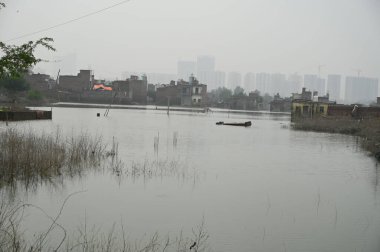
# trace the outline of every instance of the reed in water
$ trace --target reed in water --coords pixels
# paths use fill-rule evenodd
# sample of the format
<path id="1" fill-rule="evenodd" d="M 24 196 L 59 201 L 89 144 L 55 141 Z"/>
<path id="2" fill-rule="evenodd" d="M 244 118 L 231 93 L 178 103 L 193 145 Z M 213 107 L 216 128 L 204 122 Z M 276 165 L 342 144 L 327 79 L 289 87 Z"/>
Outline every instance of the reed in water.
<path id="1" fill-rule="evenodd" d="M 101 160 L 110 155 L 115 155 L 114 152 L 107 152 L 101 137 L 93 137 L 86 133 L 82 133 L 68 137 L 63 137 L 58 129 L 52 134 L 38 133 L 31 131 L 22 131 L 12 128 L 8 128 L 0 133 L 0 187 L 5 184 L 11 184 L 17 181 L 32 182 L 52 178 L 69 173 L 71 174 L 81 172 L 85 166 L 98 166 Z"/>

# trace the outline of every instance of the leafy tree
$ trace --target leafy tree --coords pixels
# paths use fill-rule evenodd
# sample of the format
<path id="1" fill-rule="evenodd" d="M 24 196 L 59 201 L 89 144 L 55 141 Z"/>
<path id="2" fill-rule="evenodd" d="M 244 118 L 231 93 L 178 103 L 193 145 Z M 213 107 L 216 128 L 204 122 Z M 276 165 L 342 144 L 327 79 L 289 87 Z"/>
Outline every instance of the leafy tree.
<path id="1" fill-rule="evenodd" d="M 30 41 L 19 46 L 13 45 L 7 45 L 0 41 L 0 49 L 3 55 L 0 59 L 0 79 L 7 78 L 19 78 L 23 74 L 27 72 L 29 68 L 42 61 L 42 59 L 35 57 L 34 53 L 37 47 L 40 46 L 47 48 L 49 50 L 55 51 L 55 50 L 50 43 L 54 41 L 52 40 L 54 39 L 45 37 L 38 40 L 34 42 Z"/>
<path id="2" fill-rule="evenodd" d="M 234 89 L 234 96 L 243 96 L 244 94 L 244 89 L 242 87 L 238 86 Z"/>
<path id="3" fill-rule="evenodd" d="M 7 95 L 15 102 L 17 97 L 16 93 L 20 91 L 24 91 L 29 89 L 29 85 L 28 85 L 23 77 L 28 71 L 32 67 L 43 60 L 35 56 L 35 50 L 39 47 L 44 47 L 55 52 L 55 48 L 51 44 L 54 40 L 51 38 L 45 37 L 35 41 L 30 41 L 26 43 L 22 44 L 18 46 L 14 45 L 8 45 L 1 41 L 0 42 L 0 87 L 5 89 L 7 91 Z M 0 10 L 7 6 L 2 2 L 0 2 Z M 36 97 L 35 95 L 31 97 Z"/>
<path id="4" fill-rule="evenodd" d="M 29 89 L 29 85 L 25 80 L 24 78 L 20 77 L 6 77 L 1 79 L 0 80 L 0 87 L 5 88 L 8 92 L 13 93 L 21 91 L 25 91 Z"/>
<path id="5" fill-rule="evenodd" d="M 41 100 L 43 97 L 41 93 L 37 90 L 30 90 L 28 93 L 28 99 L 33 100 Z"/>
<path id="6" fill-rule="evenodd" d="M 28 71 L 28 69 L 42 61 L 42 59 L 35 57 L 34 53 L 37 47 L 41 46 L 46 48 L 49 50 L 55 51 L 55 48 L 50 44 L 54 40 L 51 38 L 45 37 L 35 41 L 30 41 L 19 46 L 13 45 L 7 45 L 3 42 L 0 41 L 0 54 L 2 55 L 0 59 L 0 79 L 7 78 L 18 78 Z M 6 5 L 2 2 L 0 2 L 0 9 L 4 8 Z"/>
<path id="7" fill-rule="evenodd" d="M 215 95 L 218 101 L 227 101 L 232 95 L 232 91 L 229 89 L 225 87 L 219 87 L 219 88 L 215 90 Z"/>

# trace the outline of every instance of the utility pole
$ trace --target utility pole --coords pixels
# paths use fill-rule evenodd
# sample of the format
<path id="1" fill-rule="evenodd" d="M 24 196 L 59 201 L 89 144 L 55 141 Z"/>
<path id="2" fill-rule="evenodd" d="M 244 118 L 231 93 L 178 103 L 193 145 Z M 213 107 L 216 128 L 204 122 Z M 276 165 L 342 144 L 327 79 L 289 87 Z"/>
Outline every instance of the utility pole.
<path id="1" fill-rule="evenodd" d="M 168 103 L 167 104 L 167 115 L 169 115 L 170 105 L 170 98 L 168 95 L 167 100 Z"/>
<path id="2" fill-rule="evenodd" d="M 359 78 L 362 72 L 362 70 L 360 69 L 354 69 L 357 73 L 358 78 Z"/>

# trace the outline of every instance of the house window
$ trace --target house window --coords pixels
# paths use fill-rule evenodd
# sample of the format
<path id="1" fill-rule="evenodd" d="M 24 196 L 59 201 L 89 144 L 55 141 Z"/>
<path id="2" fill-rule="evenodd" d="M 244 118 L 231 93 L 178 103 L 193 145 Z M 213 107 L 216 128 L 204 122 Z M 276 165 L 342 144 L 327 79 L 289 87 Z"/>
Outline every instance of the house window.
<path id="1" fill-rule="evenodd" d="M 195 94 L 199 94 L 199 88 L 195 88 Z"/>
<path id="2" fill-rule="evenodd" d="M 320 107 L 319 110 L 320 113 L 324 113 L 324 107 Z"/>
<path id="3" fill-rule="evenodd" d="M 196 103 L 196 99 L 194 97 L 193 102 Z"/>
<path id="4" fill-rule="evenodd" d="M 201 99 L 198 99 L 198 103 L 201 103 Z"/>

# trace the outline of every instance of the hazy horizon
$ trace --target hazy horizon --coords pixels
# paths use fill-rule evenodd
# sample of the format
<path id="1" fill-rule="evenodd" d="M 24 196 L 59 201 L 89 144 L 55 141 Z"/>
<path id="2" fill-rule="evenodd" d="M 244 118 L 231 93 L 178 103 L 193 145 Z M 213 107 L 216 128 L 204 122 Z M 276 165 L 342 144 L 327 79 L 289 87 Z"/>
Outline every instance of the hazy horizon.
<path id="1" fill-rule="evenodd" d="M 334 73 L 353 76 L 357 75 L 357 69 L 361 70 L 363 76 L 380 77 L 380 30 L 378 26 L 380 22 L 380 2 L 376 0 L 354 0 L 318 1 L 292 0 L 286 1 L 218 0 L 164 0 L 160 1 L 146 0 L 132 0 L 116 7 L 78 21 L 21 39 L 9 41 L 10 39 L 46 28 L 121 2 L 100 0 L 95 2 L 90 0 L 74 1 L 52 1 L 45 0 L 23 1 L 7 1 L 7 8 L 0 10 L 0 41 L 17 44 L 47 36 L 54 38 L 54 45 L 58 52 L 39 51 L 39 56 L 52 62 L 38 64 L 36 69 L 44 70 L 51 75 L 59 62 L 53 62 L 63 57 L 74 57 L 72 70 L 92 68 L 98 78 L 120 78 L 123 72 L 169 73 L 177 73 L 177 60 L 196 60 L 198 55 L 213 55 L 216 60 L 216 70 L 228 72 L 272 72 L 309 74 L 318 74 L 318 65 L 322 65 L 321 74 L 325 75 Z"/>

